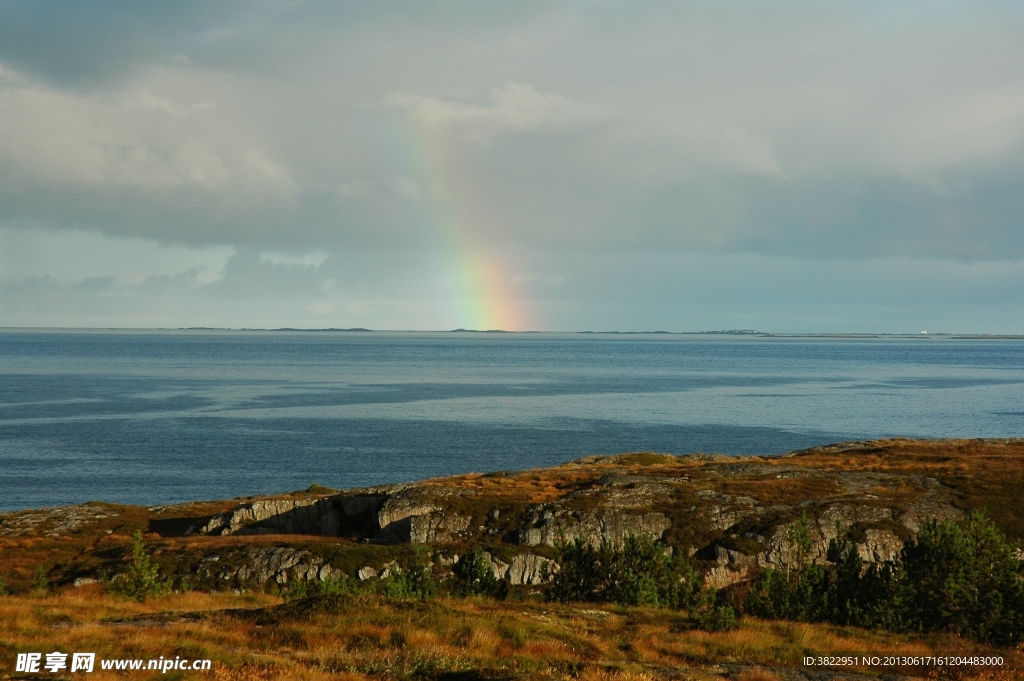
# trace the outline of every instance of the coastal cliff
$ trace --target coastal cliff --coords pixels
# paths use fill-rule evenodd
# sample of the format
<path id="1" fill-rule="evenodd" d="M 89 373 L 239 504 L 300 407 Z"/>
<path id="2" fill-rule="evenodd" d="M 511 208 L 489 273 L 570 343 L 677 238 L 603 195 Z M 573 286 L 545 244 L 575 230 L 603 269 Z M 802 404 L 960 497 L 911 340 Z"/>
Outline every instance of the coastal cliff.
<path id="1" fill-rule="evenodd" d="M 185 588 L 220 589 L 278 588 L 296 580 L 376 579 L 418 545 L 441 578 L 469 552 L 484 549 L 496 577 L 514 586 L 538 587 L 557 570 L 555 546 L 579 538 L 587 544 L 620 546 L 627 535 L 648 535 L 693 559 L 709 585 L 721 588 L 750 579 L 766 568 L 788 569 L 800 561 L 825 561 L 831 539 L 852 542 L 865 564 L 890 562 L 927 519 L 960 519 L 966 511 L 984 509 L 1011 539 L 1021 539 L 1024 521 L 1017 498 L 1024 487 L 1024 440 L 927 441 L 898 439 L 837 444 L 778 456 L 743 457 L 697 454 L 682 456 L 645 453 L 589 457 L 548 469 L 464 475 L 415 483 L 340 491 L 315 486 L 296 493 L 268 497 L 145 508 L 97 503 L 0 515 L 0 539 L 10 588 L 26 585 L 42 573 L 51 584 L 85 583 L 116 577 L 126 559 L 128 539 L 136 528 L 143 532 L 163 575 Z M 809 551 L 796 551 L 793 538 L 799 530 L 809 539 Z"/>

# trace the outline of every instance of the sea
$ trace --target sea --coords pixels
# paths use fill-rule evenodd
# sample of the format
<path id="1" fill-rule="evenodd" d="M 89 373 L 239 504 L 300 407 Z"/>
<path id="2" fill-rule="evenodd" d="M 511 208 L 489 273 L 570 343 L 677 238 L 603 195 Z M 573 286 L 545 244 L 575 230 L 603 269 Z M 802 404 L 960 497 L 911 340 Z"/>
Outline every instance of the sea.
<path id="1" fill-rule="evenodd" d="M 1024 339 L 921 337 L 780 337 L 755 334 L 575 334 L 454 332 L 0 330 L 0 511 L 92 501 L 152 505 L 292 491 L 316 484 L 337 488 L 363 487 L 455 474 L 550 466 L 588 455 L 643 451 L 674 453 L 775 454 L 834 442 L 888 437 L 995 438 L 1024 436 Z"/>

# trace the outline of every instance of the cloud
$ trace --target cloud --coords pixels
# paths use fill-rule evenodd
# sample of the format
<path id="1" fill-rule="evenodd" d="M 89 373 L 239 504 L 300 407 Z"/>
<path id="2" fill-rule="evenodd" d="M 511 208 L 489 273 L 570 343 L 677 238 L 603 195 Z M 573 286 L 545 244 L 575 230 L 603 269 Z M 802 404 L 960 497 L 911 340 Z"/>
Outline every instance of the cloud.
<path id="1" fill-rule="evenodd" d="M 830 259 L 892 255 L 997 258 L 1024 255 L 1024 233 L 1013 219 L 1024 184 L 1023 75 L 1016 66 L 1024 13 L 1005 5 L 946 5 L 938 9 L 797 4 L 748 6 L 642 3 L 631 6 L 522 3 L 513 8 L 453 6 L 442 2 L 401 10 L 353 4 L 226 4 L 220 9 L 150 9 L 113 2 L 61 14 L 28 4 L 6 5 L 0 34 L 0 221 L 27 221 L 198 246 L 221 244 L 273 251 L 443 247 L 436 196 L 457 197 L 473 216 L 463 237 L 482 246 L 564 250 L 662 249 L 768 253 Z M 404 126 L 397 118 L 428 132 L 428 159 Z M 66 37 L 66 55 L 37 48 Z M 97 28 L 71 40 L 73 23 Z"/>
<path id="2" fill-rule="evenodd" d="M 384 102 L 387 107 L 405 112 L 415 121 L 427 128 L 453 132 L 466 142 L 487 143 L 498 134 L 540 131 L 556 132 L 608 120 L 614 116 L 610 111 L 600 106 L 580 103 L 554 93 L 540 93 L 532 84 L 509 81 L 491 89 L 489 106 L 457 100 L 443 100 L 438 97 L 399 93 L 390 94 Z"/>
<path id="3" fill-rule="evenodd" d="M 201 38 L 210 25 L 244 25 L 245 6 L 252 3 L 224 2 L 215 7 L 205 3 L 186 0 L 170 5 L 142 4 L 124 0 L 101 0 L 87 6 L 70 0 L 58 0 L 43 4 L 16 0 L 4 3 L 0 25 L 0 60 L 58 87 L 80 88 L 101 86 L 136 76 L 142 69 L 171 60 L 189 42 Z"/>
<path id="4" fill-rule="evenodd" d="M 0 80 L 0 168 L 9 186 L 109 186 L 156 190 L 192 187 L 205 191 L 248 189 L 253 191 L 294 192 L 294 183 L 287 168 L 270 158 L 264 147 L 237 139 L 225 139 L 201 117 L 216 106 L 213 102 L 182 103 L 169 101 L 142 89 L 118 97 L 84 96 L 55 89 L 16 75 Z"/>
<path id="5" fill-rule="evenodd" d="M 293 298 L 318 297 L 331 287 L 320 268 L 324 258 L 316 258 L 317 254 L 310 254 L 315 264 L 308 264 L 309 257 L 284 262 L 278 254 L 262 254 L 251 251 L 242 251 L 231 256 L 226 262 L 220 279 L 205 286 L 204 293 L 213 297 L 242 298 Z"/>
<path id="6" fill-rule="evenodd" d="M 488 253 L 534 253 L 537 262 L 511 267 L 507 283 L 527 301 L 551 301 L 579 279 L 567 262 L 590 258 L 708 258 L 756 289 L 743 272 L 745 255 L 791 262 L 794 272 L 819 272 L 820 263 L 917 261 L 1018 262 L 1024 253 L 1024 68 L 1024 10 L 1016 3 L 552 3 L 535 0 L 513 3 L 247 3 L 15 2 L 0 3 L 0 268 L 0 278 L 46 289 L 49 275 L 62 287 L 93 277 L 115 276 L 113 285 L 88 295 L 96 302 L 151 295 L 168 311 L 194 294 L 209 302 L 180 310 L 222 310 L 215 301 L 230 298 L 241 309 L 265 299 L 282 321 L 313 311 L 353 322 L 377 309 L 376 324 L 463 324 L 451 314 L 457 295 L 438 262 L 466 244 Z M 608 284 L 669 309 L 669 302 L 630 287 L 636 272 L 612 268 Z M 36 246 L 62 236 L 76 248 L 48 258 Z M 570 319 L 572 306 L 598 305 L 569 298 L 555 319 Z"/>

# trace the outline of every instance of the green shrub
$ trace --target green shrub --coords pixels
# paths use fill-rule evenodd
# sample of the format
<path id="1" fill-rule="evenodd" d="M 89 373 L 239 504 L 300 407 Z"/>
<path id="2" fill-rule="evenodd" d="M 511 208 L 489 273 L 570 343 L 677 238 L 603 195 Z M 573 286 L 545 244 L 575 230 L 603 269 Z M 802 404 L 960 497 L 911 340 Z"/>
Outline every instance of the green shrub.
<path id="1" fill-rule="evenodd" d="M 405 569 L 392 569 L 388 577 L 377 582 L 376 587 L 381 594 L 389 598 L 400 599 L 426 599 L 434 597 L 437 593 L 437 586 L 431 576 L 431 571 L 424 558 L 422 547 L 418 547 Z"/>
<path id="2" fill-rule="evenodd" d="M 903 597 L 901 564 L 889 565 L 872 564 L 866 568 L 853 543 L 834 541 L 830 542 L 829 555 L 835 564 L 828 574 L 824 608 L 818 617 L 837 624 L 870 627 L 880 626 L 899 631 L 903 617 Z"/>
<path id="3" fill-rule="evenodd" d="M 597 601 L 603 600 L 604 583 L 606 579 L 600 561 L 598 550 L 591 546 L 578 536 L 572 543 L 557 545 L 556 561 L 561 568 L 555 575 L 548 595 L 550 599 L 565 603 L 570 602 Z"/>
<path id="4" fill-rule="evenodd" d="M 291 582 L 284 595 L 287 600 L 298 600 L 313 597 L 320 597 L 330 595 L 350 595 L 359 591 L 359 585 L 355 583 L 343 573 L 339 578 L 329 578 L 321 580 L 298 580 Z"/>
<path id="5" fill-rule="evenodd" d="M 643 605 L 647 606 L 685 608 L 691 607 L 702 586 L 702 579 L 689 562 L 667 553 L 664 545 L 649 536 L 637 536 L 630 534 L 625 537 L 622 547 L 617 548 L 605 541 L 597 549 L 578 537 L 571 543 L 557 546 L 557 561 L 562 569 L 555 575 L 548 597 L 561 602 L 609 602 L 627 606 Z"/>
<path id="6" fill-rule="evenodd" d="M 507 593 L 507 584 L 495 576 L 489 557 L 482 549 L 478 548 L 475 551 L 465 556 L 456 564 L 454 572 L 459 579 L 459 585 L 456 590 L 461 595 L 483 595 L 495 597 Z"/>
<path id="7" fill-rule="evenodd" d="M 712 632 L 733 630 L 739 627 L 737 615 L 734 609 L 729 606 L 714 606 L 703 610 L 697 611 L 693 619 L 696 627 L 703 630 Z"/>
<path id="8" fill-rule="evenodd" d="M 747 596 L 745 607 L 746 612 L 764 619 L 786 619 L 790 617 L 789 597 L 790 589 L 790 584 L 785 575 L 779 571 L 772 568 L 767 568 L 758 580 L 754 582 Z"/>
<path id="9" fill-rule="evenodd" d="M 166 594 L 171 590 L 172 580 L 159 580 L 159 566 L 153 563 L 150 557 L 146 552 L 140 530 L 135 530 L 132 551 L 132 557 L 126 572 L 122 573 L 113 583 L 111 589 L 120 595 L 137 600 L 141 602 L 150 597 L 158 597 Z"/>
<path id="10" fill-rule="evenodd" d="M 899 559 L 893 564 L 864 566 L 853 544 L 833 541 L 829 548 L 830 567 L 822 567 L 813 562 L 790 573 L 769 569 L 751 586 L 745 602 L 746 612 L 765 618 L 805 621 L 827 621 L 838 624 L 924 632 L 946 630 L 982 642 L 1009 645 L 1024 640 L 1024 570 L 1004 536 L 983 514 L 970 514 L 961 525 L 950 521 L 925 523 L 916 538 L 906 543 Z"/>
<path id="11" fill-rule="evenodd" d="M 33 589 L 44 590 L 49 587 L 48 571 L 46 569 L 43 565 L 38 565 L 34 573 L 32 585 Z"/>
<path id="12" fill-rule="evenodd" d="M 1005 537 L 987 517 L 977 513 L 969 515 L 961 525 L 948 521 L 928 523 L 921 528 L 916 538 L 905 545 L 902 555 L 906 625 L 917 631 L 948 630 L 979 641 L 1010 644 L 1024 640 L 1024 586 L 1021 567 Z"/>
<path id="13" fill-rule="evenodd" d="M 0 596 L 7 595 L 9 594 L 8 586 L 4 577 L 0 575 Z"/>

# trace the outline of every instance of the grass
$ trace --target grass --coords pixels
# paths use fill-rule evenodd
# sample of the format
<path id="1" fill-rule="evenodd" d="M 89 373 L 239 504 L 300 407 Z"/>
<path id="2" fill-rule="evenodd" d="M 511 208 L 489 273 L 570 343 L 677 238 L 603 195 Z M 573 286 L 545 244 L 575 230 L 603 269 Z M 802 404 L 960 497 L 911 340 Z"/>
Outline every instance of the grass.
<path id="1" fill-rule="evenodd" d="M 213 659 L 215 679 L 391 679 L 554 678 L 637 680 L 668 677 L 698 679 L 720 678 L 721 664 L 735 665 L 733 678 L 777 679 L 785 668 L 800 667 L 803 656 L 856 654 L 887 655 L 982 654 L 992 651 L 951 636 L 911 637 L 834 626 L 745 620 L 738 630 L 712 633 L 687 629 L 679 612 L 654 609 L 587 608 L 535 602 L 498 602 L 481 598 L 400 601 L 373 596 L 336 597 L 287 603 L 266 594 L 181 593 L 140 603 L 111 597 L 95 587 L 0 597 L 0 657 L 12 661 L 17 652 L 92 651 L 99 658 L 152 658 L 176 656 Z M 1022 651 L 998 651 L 1007 661 L 1007 669 L 1022 669 Z M 858 670 L 924 676 L 928 669 L 890 668 Z M 116 678 L 112 673 L 97 669 L 92 679 Z M 132 678 L 174 678 L 141 671 Z"/>

